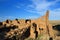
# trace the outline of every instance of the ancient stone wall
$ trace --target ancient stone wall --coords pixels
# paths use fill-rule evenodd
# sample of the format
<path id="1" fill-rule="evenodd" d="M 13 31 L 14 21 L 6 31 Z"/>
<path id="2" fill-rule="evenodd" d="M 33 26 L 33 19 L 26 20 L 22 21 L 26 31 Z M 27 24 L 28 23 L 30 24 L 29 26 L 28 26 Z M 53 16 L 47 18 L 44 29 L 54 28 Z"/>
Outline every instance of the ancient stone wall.
<path id="1" fill-rule="evenodd" d="M 15 20 L 7 20 L 3 22 L 0 22 L 0 25 L 1 27 L 0 28 L 1 31 L 3 31 L 1 29 L 5 27 L 5 28 L 8 28 L 11 27 L 8 32 L 6 32 L 7 29 L 6 30 L 5 29 L 3 30 L 7 34 L 8 37 L 11 33 L 12 32 L 12 35 L 15 32 L 15 30 L 18 30 L 19 29 L 20 30 L 19 32 L 20 32 L 20 34 L 22 33 L 22 36 L 25 30 L 24 30 L 29 28 L 30 29 L 29 31 L 30 33 L 28 37 L 30 37 L 30 38 L 37 38 L 39 34 L 40 35 L 40 34 L 43 34 L 43 35 L 48 35 L 49 37 L 54 37 L 54 35 L 53 35 L 52 25 L 49 23 L 49 11 L 46 12 L 46 15 L 42 16 L 43 17 L 37 18 L 38 19 L 30 20 L 30 19 L 23 20 L 22 18 L 21 20 L 15 19 Z M 26 31 L 26 35 L 28 31 Z M 13 30 L 11 31 L 11 30 Z M 23 30 L 22 30 L 23 29 Z M 22 30 L 22 31 L 21 30 Z M 13 32 L 12 31 L 13 31 Z M 21 32 L 20 31 L 21 31 Z M 10 33 L 10 34 L 9 33 Z"/>

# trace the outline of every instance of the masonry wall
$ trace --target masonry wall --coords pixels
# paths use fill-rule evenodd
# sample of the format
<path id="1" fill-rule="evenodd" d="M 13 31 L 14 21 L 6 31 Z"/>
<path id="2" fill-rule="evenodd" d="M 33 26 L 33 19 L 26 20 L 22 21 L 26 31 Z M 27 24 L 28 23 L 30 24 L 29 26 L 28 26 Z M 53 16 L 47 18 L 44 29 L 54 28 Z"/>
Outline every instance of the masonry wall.
<path id="1" fill-rule="evenodd" d="M 5 27 L 9 27 L 12 26 L 13 28 L 14 24 L 17 28 L 15 29 L 19 29 L 19 30 L 27 28 L 27 30 L 30 26 L 30 36 L 28 37 L 33 38 L 37 38 L 38 36 L 39 35 L 44 34 L 42 35 L 46 35 L 50 37 L 54 37 L 53 33 L 54 35 L 53 31 L 52 26 L 49 22 L 49 11 L 48 11 L 45 13 L 47 14 L 39 18 L 32 20 L 28 19 L 24 20 L 23 19 L 19 20 L 17 19 L 10 21 L 12 20 L 7 20 L 3 22 L 2 23 L 2 28 L 4 24 L 5 25 L 7 26 Z M 7 33 L 8 35 L 11 31 L 11 30 Z M 13 31 L 14 33 L 15 28 Z M 24 29 L 23 31 L 25 31 Z M 22 31 L 22 33 L 23 33 L 23 32 Z"/>

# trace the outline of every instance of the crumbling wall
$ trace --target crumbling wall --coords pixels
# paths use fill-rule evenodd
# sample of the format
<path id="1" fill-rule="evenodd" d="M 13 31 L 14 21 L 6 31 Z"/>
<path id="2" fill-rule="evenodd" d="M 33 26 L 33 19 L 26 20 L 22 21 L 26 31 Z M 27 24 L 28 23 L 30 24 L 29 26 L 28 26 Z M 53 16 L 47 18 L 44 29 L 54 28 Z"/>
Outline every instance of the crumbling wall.
<path id="1" fill-rule="evenodd" d="M 19 32 L 20 32 L 20 35 L 22 33 L 22 36 L 21 37 L 23 37 L 25 35 L 24 40 L 26 36 L 25 34 L 29 34 L 29 36 L 27 35 L 27 37 L 30 37 L 30 38 L 37 38 L 39 34 L 40 35 L 40 34 L 43 34 L 43 35 L 48 35 L 48 36 L 53 38 L 54 37 L 54 33 L 53 34 L 52 25 L 49 23 L 49 11 L 46 12 L 46 15 L 42 16 L 43 17 L 37 18 L 38 19 L 30 20 L 30 19 L 23 20 L 21 19 L 21 20 L 15 19 L 15 20 L 7 20 L 3 22 L 0 22 L 0 26 L 2 27 L 0 28 L 0 32 L 1 30 L 5 30 L 6 29 L 6 30 L 10 30 L 6 34 L 9 34 L 10 35 L 9 33 L 11 33 L 11 32 L 14 33 L 16 30 L 15 27 L 17 27 L 17 30 L 20 30 Z M 26 27 L 27 31 L 24 30 L 25 32 L 23 33 L 23 30 L 22 29 L 25 29 Z M 6 28 L 4 29 L 4 28 Z M 13 30 L 11 31 L 11 30 Z M 22 32 L 21 31 L 22 30 Z M 3 29 L 2 28 L 3 28 Z M 13 32 L 12 32 L 13 31 Z M 29 32 L 29 33 L 28 33 Z M 24 34 L 24 35 L 23 34 Z"/>

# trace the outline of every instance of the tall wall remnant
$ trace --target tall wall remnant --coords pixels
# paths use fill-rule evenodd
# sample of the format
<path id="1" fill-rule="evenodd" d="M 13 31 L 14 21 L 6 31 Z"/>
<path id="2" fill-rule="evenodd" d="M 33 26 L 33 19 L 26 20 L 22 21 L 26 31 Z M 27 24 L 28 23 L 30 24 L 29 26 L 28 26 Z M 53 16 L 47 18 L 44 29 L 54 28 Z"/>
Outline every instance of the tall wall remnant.
<path id="1" fill-rule="evenodd" d="M 49 22 L 49 10 L 48 12 L 47 10 L 46 15 L 42 16 L 42 17 L 35 20 L 30 20 L 32 21 L 31 24 L 36 23 L 34 24 L 36 24 L 36 26 L 36 31 L 34 27 L 35 27 L 35 26 L 33 26 L 31 25 L 31 37 L 34 38 L 36 38 L 34 37 L 40 34 L 47 35 L 50 37 L 53 37 L 54 36 L 53 33 L 52 29 L 53 31 L 52 26 Z M 36 35 L 36 33 L 37 33 L 37 34 Z"/>

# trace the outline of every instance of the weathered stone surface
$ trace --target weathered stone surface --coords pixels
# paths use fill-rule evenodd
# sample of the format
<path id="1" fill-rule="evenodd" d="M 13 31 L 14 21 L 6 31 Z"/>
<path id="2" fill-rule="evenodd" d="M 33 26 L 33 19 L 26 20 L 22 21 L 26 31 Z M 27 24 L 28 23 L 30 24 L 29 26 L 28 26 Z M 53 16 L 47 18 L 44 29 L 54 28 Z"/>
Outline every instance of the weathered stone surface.
<path id="1" fill-rule="evenodd" d="M 21 40 L 25 40 L 24 39 L 29 37 L 32 38 L 37 38 L 39 34 L 40 35 L 43 34 L 44 36 L 49 37 L 55 38 L 54 29 L 53 31 L 52 24 L 49 23 L 49 11 L 48 11 L 45 13 L 47 14 L 39 18 L 33 20 L 27 19 L 26 20 L 20 19 L 21 20 L 18 19 L 14 20 L 10 21 L 12 20 L 7 20 L 3 22 L 0 22 L 0 26 L 1 24 L 2 26 L 0 29 L 0 35 L 3 34 L 4 33 L 5 35 L 4 34 L 5 39 L 9 38 L 10 40 L 11 37 L 18 36 L 18 39 L 22 38 L 21 39 Z M 8 31 L 7 32 L 7 30 L 8 30 Z M 14 39 L 13 38 L 13 40 L 14 40 Z M 3 32 L 3 33 L 2 33 L 2 32 Z"/>

